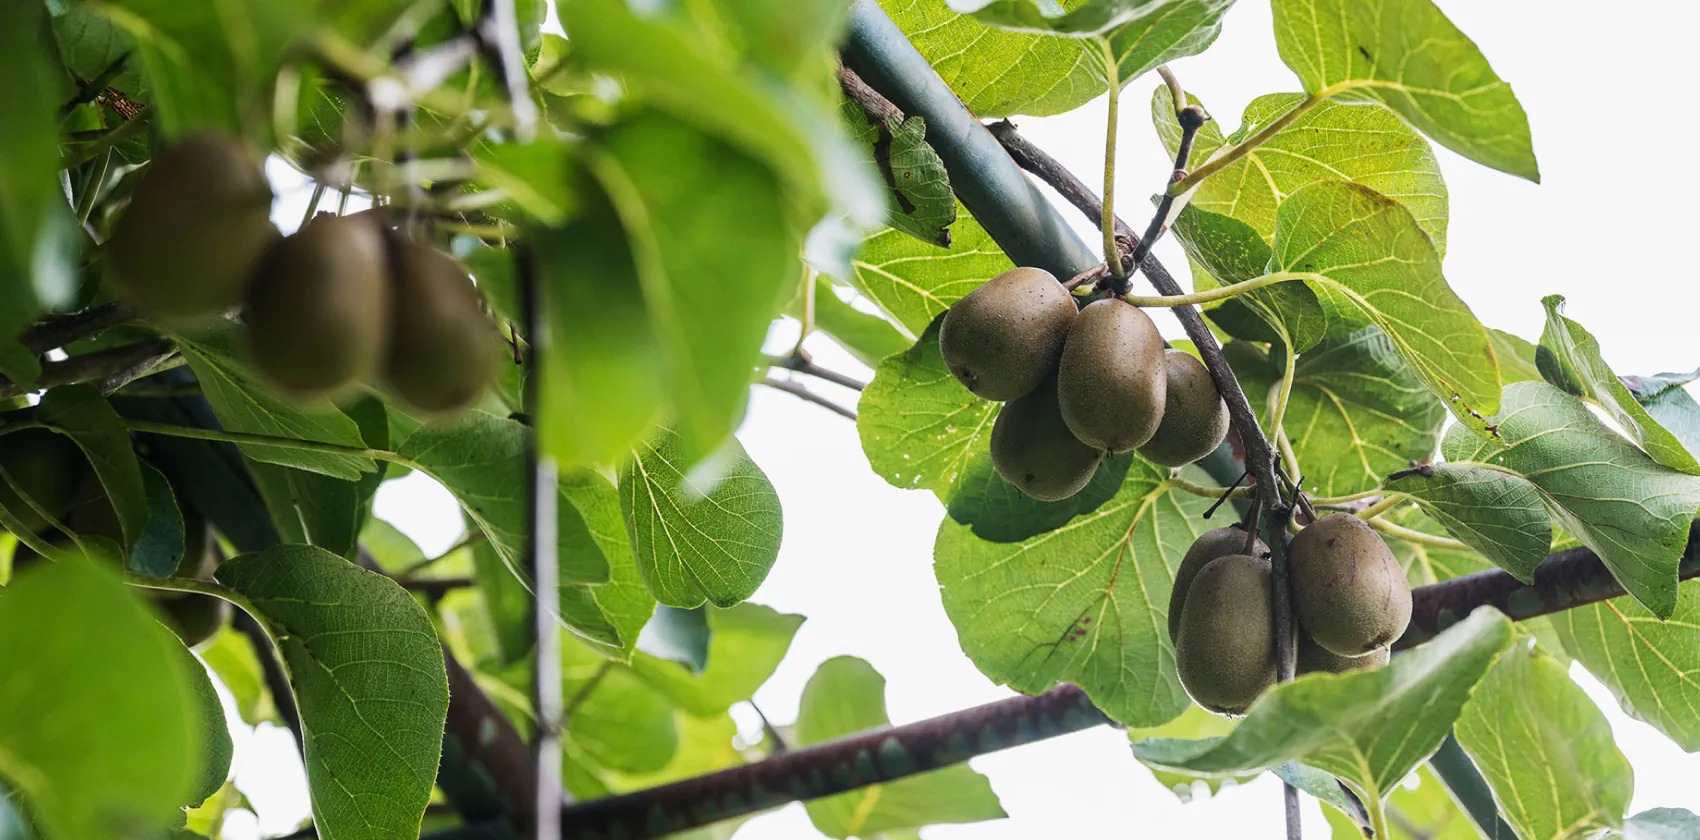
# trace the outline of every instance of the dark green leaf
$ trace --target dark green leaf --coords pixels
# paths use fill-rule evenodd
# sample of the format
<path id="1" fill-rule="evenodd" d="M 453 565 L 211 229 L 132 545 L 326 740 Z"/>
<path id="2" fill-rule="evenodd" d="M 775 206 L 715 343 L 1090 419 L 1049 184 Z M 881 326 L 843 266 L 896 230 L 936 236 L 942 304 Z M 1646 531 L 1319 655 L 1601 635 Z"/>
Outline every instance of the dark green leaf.
<path id="1" fill-rule="evenodd" d="M 280 648 L 300 710 L 314 819 L 321 835 L 360 840 L 416 836 L 436 775 L 448 703 L 448 689 L 440 645 L 429 617 L 408 592 L 390 580 L 314 547 L 285 545 L 231 559 L 218 568 L 216 579 L 248 599 Z"/>
<path id="2" fill-rule="evenodd" d="M 1700 750 L 1700 647 L 1700 584 L 1689 582 L 1680 587 L 1675 609 L 1662 621 L 1630 598 L 1622 597 L 1554 614 L 1551 618 L 1564 649 L 1610 689 L 1626 713 L 1655 727 L 1689 753 Z"/>
<path id="3" fill-rule="evenodd" d="M 472 547 L 474 579 L 484 603 L 493 632 L 497 662 L 504 665 L 520 661 L 534 645 L 536 629 L 532 617 L 532 596 L 528 586 L 517 573 L 519 569 L 506 563 L 496 548 L 487 540 Z M 568 620 L 581 632 L 605 637 L 608 641 L 617 643 L 617 635 L 605 621 L 599 621 L 590 627 L 583 627 L 584 622 Z"/>
<path id="4" fill-rule="evenodd" d="M 966 765 L 957 765 L 888 783 L 874 785 L 805 803 L 815 828 L 832 838 L 865 837 L 928 825 L 978 822 L 1007 816 L 987 780 Z M 842 655 L 822 663 L 803 691 L 796 728 L 797 743 L 804 746 L 828 741 L 843 735 L 891 725 L 885 706 L 885 680 L 867 661 Z M 909 760 L 901 757 L 893 759 L 881 752 L 881 760 Z"/>
<path id="5" fill-rule="evenodd" d="M 185 552 L 185 529 L 183 519 L 170 484 L 162 473 L 146 462 L 139 462 L 145 490 L 148 515 L 147 525 L 136 541 L 130 555 L 129 568 L 139 574 L 157 578 L 170 577 L 177 571 Z"/>
<path id="6" fill-rule="evenodd" d="M 1414 473 L 1386 483 L 1386 490 L 1408 494 L 1452 535 L 1484 555 L 1523 582 L 1532 582 L 1535 567 L 1546 558 L 1551 544 L 1551 525 L 1542 498 L 1534 485 L 1519 477 L 1480 467 L 1444 463 L 1435 467 L 1432 476 Z"/>
<path id="7" fill-rule="evenodd" d="M 1117 494 L 1132 464 L 1140 458 L 1133 452 L 1108 455 L 1100 464 L 1088 485 L 1072 497 L 1055 503 L 1038 501 L 1016 489 L 997 474 L 989 451 L 977 451 L 960 476 L 948 500 L 948 513 L 953 520 L 971 527 L 976 537 L 993 542 L 1018 542 L 1055 529 L 1076 516 L 1092 512 Z"/>
<path id="8" fill-rule="evenodd" d="M 948 250 L 922 242 L 895 229 L 886 229 L 867 238 L 852 265 L 853 273 L 848 281 L 911 334 L 921 334 L 933 319 L 948 308 L 951 303 L 1001 273 L 1015 266 L 967 210 L 959 206 Z"/>
<path id="9" fill-rule="evenodd" d="M 201 750 L 199 754 L 194 783 L 190 794 L 181 804 L 188 807 L 198 807 L 223 786 L 230 769 L 234 748 L 221 702 L 205 668 L 186 647 L 179 644 L 176 648 L 181 673 L 192 697 L 193 718 L 200 731 Z"/>
<path id="10" fill-rule="evenodd" d="M 782 613 L 759 604 L 746 603 L 727 609 L 707 608 L 708 642 L 705 669 L 695 674 L 685 665 L 640 651 L 633 657 L 631 670 L 684 710 L 701 718 L 724 713 L 734 703 L 748 701 L 779 665 L 804 620 L 804 616 Z"/>
<path id="11" fill-rule="evenodd" d="M 609 560 L 610 578 L 606 584 L 563 586 L 561 592 L 562 616 L 575 628 L 603 625 L 613 630 L 614 638 L 610 641 L 591 640 L 585 632 L 585 643 L 610 658 L 624 661 L 630 658 L 642 631 L 656 609 L 656 600 L 644 583 L 630 539 L 617 487 L 599 472 L 579 471 L 562 475 L 562 491 L 584 520 L 591 538 Z"/>
<path id="12" fill-rule="evenodd" d="M 946 500 L 965 477 L 974 458 L 987 450 L 998 405 L 975 396 L 957 381 L 945 365 L 938 345 L 938 321 L 933 322 L 909 350 L 883 359 L 876 368 L 874 378 L 861 395 L 857 425 L 862 447 L 872 469 L 891 485 L 906 489 L 926 488 Z"/>
<path id="13" fill-rule="evenodd" d="M 75 441 L 87 457 L 99 478 L 123 531 L 126 555 L 130 554 L 149 526 L 150 515 L 147 489 L 139 461 L 131 444 L 128 431 L 123 420 L 93 385 L 79 384 L 51 389 L 43 396 L 38 409 L 39 420 L 61 430 Z"/>
<path id="14" fill-rule="evenodd" d="M 707 607 L 687 609 L 659 605 L 638 641 L 638 650 L 652 658 L 682 665 L 691 675 L 699 675 L 707 665 L 711 632 L 709 627 Z"/>
<path id="15" fill-rule="evenodd" d="M 249 461 L 249 470 L 280 534 L 286 541 L 310 544 L 344 557 L 351 556 L 356 547 L 360 500 L 358 483 L 272 464 Z"/>
<path id="16" fill-rule="evenodd" d="M 886 223 L 933 246 L 948 247 L 951 243 L 950 226 L 957 218 L 957 204 L 942 162 L 925 139 L 925 124 L 922 118 L 914 117 L 882 127 L 874 126 L 860 105 L 846 99 L 840 110 L 854 139 L 868 151 L 886 186 L 889 202 Z"/>

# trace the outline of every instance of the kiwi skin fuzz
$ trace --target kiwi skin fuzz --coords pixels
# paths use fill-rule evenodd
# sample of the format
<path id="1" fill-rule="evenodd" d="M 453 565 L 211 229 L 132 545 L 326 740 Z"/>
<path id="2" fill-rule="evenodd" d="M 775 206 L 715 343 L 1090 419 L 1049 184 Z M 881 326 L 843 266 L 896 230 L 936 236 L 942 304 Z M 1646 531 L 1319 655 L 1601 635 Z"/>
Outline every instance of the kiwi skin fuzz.
<path id="1" fill-rule="evenodd" d="M 1236 524 L 1211 530 L 1199 536 L 1188 549 L 1176 571 L 1169 604 L 1168 627 L 1171 643 L 1177 640 L 1181 616 L 1188 590 L 1197 572 L 1214 559 L 1225 556 L 1246 553 L 1245 548 L 1247 533 Z M 1250 555 L 1261 559 L 1269 555 L 1268 546 L 1260 539 L 1254 539 Z"/>
<path id="2" fill-rule="evenodd" d="M 1043 501 L 1058 501 L 1073 496 L 1090 482 L 1104 454 L 1075 439 L 1064 424 L 1057 403 L 1055 380 L 1050 378 L 1028 394 L 1004 405 L 995 421 L 990 442 L 990 449 L 994 467 L 1003 479 L 1028 496 Z"/>
<path id="3" fill-rule="evenodd" d="M 317 396 L 335 392 L 375 372 L 382 359 L 387 331 L 390 287 L 383 232 L 371 217 L 340 217 L 326 215 L 314 219 L 295 234 L 278 242 L 267 254 L 249 287 L 244 315 L 252 360 L 276 385 L 298 396 Z"/>
<path id="4" fill-rule="evenodd" d="M 1163 341 L 1154 323 L 1144 311 L 1118 298 L 1108 298 L 1085 306 L 1070 329 L 1058 370 L 1059 400 L 1065 422 L 1078 439 L 1091 446 L 1113 452 L 1124 452 L 1145 444 L 1157 430 L 1164 413 L 1166 390 Z"/>
<path id="5" fill-rule="evenodd" d="M 939 327 L 940 352 L 953 376 L 978 397 L 996 401 L 1014 400 L 1035 390 L 1055 369 L 1078 310 L 1072 295 L 1048 272 L 1038 268 L 1020 267 L 1003 272 L 951 305 Z"/>
<path id="6" fill-rule="evenodd" d="M 396 237 L 391 243 L 391 314 L 388 351 L 383 375 L 390 388 L 410 407 L 427 413 L 442 414 L 470 408 L 494 379 L 497 338 L 492 321 L 483 313 L 478 296 L 468 273 L 456 260 L 428 245 Z"/>
<path id="7" fill-rule="evenodd" d="M 1241 714 L 1276 681 L 1276 670 L 1269 559 L 1237 554 L 1210 560 L 1193 578 L 1186 598 L 1176 644 L 1176 667 L 1181 684 L 1199 706 L 1221 714 Z"/>
<path id="8" fill-rule="evenodd" d="M 1357 657 L 1386 646 L 1403 634 L 1411 615 L 1412 603 L 1409 583 L 1395 556 L 1370 526 L 1356 516 L 1338 513 L 1324 517 L 1303 529 L 1292 541 L 1289 554 L 1296 616 L 1317 644 L 1338 656 Z"/>
<path id="9" fill-rule="evenodd" d="M 1183 351 L 1171 349 L 1164 354 L 1166 388 L 1165 403 L 1160 424 L 1150 439 L 1138 449 L 1140 455 L 1161 466 L 1178 467 L 1195 462 L 1207 455 L 1222 443 L 1229 429 L 1229 412 L 1207 368 L 1197 359 Z"/>
<path id="10" fill-rule="evenodd" d="M 263 171 L 239 138 L 211 131 L 191 135 L 155 155 L 103 250 L 120 292 L 149 313 L 181 320 L 209 317 L 238 303 L 249 277 L 279 233 L 270 221 L 271 192 Z"/>
<path id="11" fill-rule="evenodd" d="M 1308 634 L 1301 631 L 1298 638 L 1296 673 L 1300 675 L 1311 673 L 1343 673 L 1380 667 L 1388 663 L 1390 655 L 1386 646 L 1357 657 L 1344 657 L 1333 653 L 1315 643 Z"/>

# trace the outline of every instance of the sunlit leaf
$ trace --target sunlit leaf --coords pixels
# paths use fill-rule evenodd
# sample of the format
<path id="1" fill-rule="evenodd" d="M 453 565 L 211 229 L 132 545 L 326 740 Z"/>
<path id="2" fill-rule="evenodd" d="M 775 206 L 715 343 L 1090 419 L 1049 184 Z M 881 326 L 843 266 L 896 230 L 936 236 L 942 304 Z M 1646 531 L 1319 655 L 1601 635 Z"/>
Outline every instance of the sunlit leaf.
<path id="1" fill-rule="evenodd" d="M 1015 266 L 966 209 L 959 206 L 956 221 L 951 230 L 951 244 L 948 250 L 917 240 L 895 229 L 886 229 L 866 239 L 853 264 L 853 275 L 846 279 L 912 335 L 922 334 L 930 322 L 956 300 L 1002 272 Z"/>
<path id="2" fill-rule="evenodd" d="M 1546 558 L 1551 544 L 1551 525 L 1541 496 L 1533 484 L 1519 477 L 1476 466 L 1442 464 L 1434 467 L 1432 475 L 1413 473 L 1387 483 L 1386 489 L 1410 495 L 1451 534 L 1524 582 L 1532 581 L 1535 567 Z"/>
<path id="3" fill-rule="evenodd" d="M 745 603 L 726 609 L 707 608 L 709 636 L 706 665 L 698 674 L 682 664 L 640 652 L 634 656 L 631 668 L 637 675 L 690 714 L 703 718 L 723 713 L 733 704 L 749 700 L 754 693 L 772 674 L 789 648 L 795 634 L 804 621 L 804 616 L 784 613 L 759 604 Z"/>
<path id="4" fill-rule="evenodd" d="M 1629 598 L 1622 597 L 1553 614 L 1551 619 L 1564 648 L 1611 690 L 1626 713 L 1655 727 L 1687 752 L 1700 751 L 1700 584 L 1689 582 L 1681 586 L 1674 611 L 1663 621 Z"/>
<path id="5" fill-rule="evenodd" d="M 975 457 L 989 451 L 989 440 L 998 406 L 971 393 L 954 378 L 943 361 L 938 342 L 938 322 L 926 328 L 910 350 L 887 357 L 876 366 L 874 379 L 861 395 L 857 425 L 862 447 L 874 472 L 895 487 L 928 489 L 947 500 Z"/>

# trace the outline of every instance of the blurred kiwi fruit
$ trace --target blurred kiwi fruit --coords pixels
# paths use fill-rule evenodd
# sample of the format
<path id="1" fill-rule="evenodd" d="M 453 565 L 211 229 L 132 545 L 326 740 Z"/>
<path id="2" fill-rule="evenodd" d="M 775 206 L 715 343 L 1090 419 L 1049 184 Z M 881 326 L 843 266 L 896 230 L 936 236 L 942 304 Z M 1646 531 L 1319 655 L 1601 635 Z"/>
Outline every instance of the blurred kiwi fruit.
<path id="1" fill-rule="evenodd" d="M 467 271 L 455 259 L 425 244 L 395 236 L 391 243 L 391 280 L 389 342 L 383 375 L 390 388 L 409 406 L 428 413 L 447 413 L 472 406 L 495 377 L 496 336 L 493 323 L 482 309 L 480 299 Z"/>
<path id="2" fill-rule="evenodd" d="M 282 389 L 303 397 L 335 392 L 376 371 L 382 360 L 388 326 L 390 287 L 384 235 L 372 217 L 339 217 L 323 213 L 290 237 L 278 241 L 265 255 L 249 286 L 244 313 L 251 356 L 257 367 Z"/>
<path id="3" fill-rule="evenodd" d="M 75 503 L 78 490 L 92 470 L 80 447 L 69 437 L 46 428 L 27 428 L 0 436 L 0 465 L 12 481 L 0 480 L 0 505 L 30 533 L 36 533 L 49 527 L 47 522 L 13 490 L 13 483 L 47 514 L 62 521 Z"/>

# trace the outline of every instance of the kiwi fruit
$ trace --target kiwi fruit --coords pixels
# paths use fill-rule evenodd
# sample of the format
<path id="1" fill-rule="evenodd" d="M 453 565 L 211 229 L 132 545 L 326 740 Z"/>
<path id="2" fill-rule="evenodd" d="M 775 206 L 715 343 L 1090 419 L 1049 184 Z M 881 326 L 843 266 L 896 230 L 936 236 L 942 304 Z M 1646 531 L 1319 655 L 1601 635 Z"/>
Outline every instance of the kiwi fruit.
<path id="1" fill-rule="evenodd" d="M 370 218 L 342 218 L 326 214 L 313 220 L 297 233 L 276 243 L 267 253 L 249 286 L 244 314 L 252 360 L 277 386 L 301 396 L 321 395 L 338 390 L 375 371 L 382 359 L 388 323 L 389 287 L 384 237 L 378 225 Z"/>
<path id="2" fill-rule="evenodd" d="M 1182 351 L 1170 349 L 1163 354 L 1166 385 L 1165 401 L 1161 420 L 1154 434 L 1138 451 L 1141 456 L 1161 466 L 1177 467 L 1192 463 L 1207 455 L 1222 443 L 1229 429 L 1228 409 L 1206 367 L 1196 358 Z"/>
<path id="3" fill-rule="evenodd" d="M 1300 632 L 1298 639 L 1296 673 L 1301 674 L 1324 672 L 1329 673 L 1344 673 L 1349 671 L 1381 667 L 1389 661 L 1390 655 L 1387 648 L 1381 647 L 1361 656 L 1353 657 L 1338 656 L 1317 644 L 1306 633 Z"/>
<path id="4" fill-rule="evenodd" d="M 393 391 L 413 408 L 430 413 L 450 412 L 470 407 L 495 377 L 496 338 L 492 322 L 482 311 L 480 300 L 467 271 L 448 255 L 422 243 L 397 238 L 392 244 L 389 344 L 383 375 Z"/>
<path id="5" fill-rule="evenodd" d="M 33 534 L 50 526 L 13 488 L 13 482 L 41 509 L 56 519 L 63 519 L 75 503 L 78 490 L 90 468 L 79 446 L 70 438 L 46 428 L 28 428 L 0 436 L 0 467 L 4 468 L 11 481 L 0 480 L 0 505 L 24 528 Z"/>
<path id="6" fill-rule="evenodd" d="M 1176 571 L 1170 598 L 1168 616 L 1168 628 L 1171 642 L 1176 641 L 1186 594 L 1196 574 L 1204 565 L 1219 557 L 1246 553 L 1246 531 L 1236 524 L 1207 531 L 1196 539 L 1186 552 Z M 1268 556 L 1268 549 L 1261 539 L 1254 539 L 1250 555 L 1261 558 Z"/>
<path id="7" fill-rule="evenodd" d="M 1176 671 L 1185 690 L 1200 706 L 1217 713 L 1240 714 L 1276 680 L 1270 565 L 1268 559 L 1233 553 L 1207 562 L 1191 580 L 1176 639 Z"/>
<path id="8" fill-rule="evenodd" d="M 1037 388 L 1055 369 L 1078 310 L 1072 295 L 1048 272 L 1038 268 L 1022 267 L 1005 271 L 958 300 L 947 310 L 939 329 L 940 352 L 953 376 L 973 393 L 988 400 L 1007 401 L 1022 397 Z"/>
<path id="9" fill-rule="evenodd" d="M 1068 430 L 1058 408 L 1055 378 L 1046 380 L 1031 392 L 1004 405 L 995 421 L 990 442 L 990 450 L 994 467 L 1002 478 L 1028 496 L 1043 501 L 1057 501 L 1074 495 L 1090 482 L 1104 453 L 1078 441 Z"/>
<path id="10" fill-rule="evenodd" d="M 269 217 L 272 195 L 263 171 L 238 137 L 206 131 L 189 136 L 155 156 L 104 248 L 116 283 L 124 295 L 153 314 L 181 318 L 210 315 L 236 304 L 249 277 L 278 234 Z"/>
<path id="11" fill-rule="evenodd" d="M 1298 620 L 1318 645 L 1335 654 L 1348 657 L 1361 656 L 1391 643 L 1403 633 L 1411 616 L 1412 603 L 1410 586 L 1395 556 L 1369 525 L 1354 515 L 1338 513 L 1321 518 L 1301 531 L 1291 542 L 1290 565 Z"/>
<path id="12" fill-rule="evenodd" d="M 1070 329 L 1058 369 L 1058 392 L 1063 418 L 1075 437 L 1088 445 L 1113 452 L 1122 452 L 1144 445 L 1157 430 L 1164 412 L 1166 389 L 1163 340 L 1151 319 L 1140 309 L 1118 298 L 1107 298 L 1084 307 Z"/>
<path id="13" fill-rule="evenodd" d="M 214 596 L 196 593 L 169 593 L 156 598 L 164 623 L 174 631 L 187 647 L 194 648 L 210 639 L 229 621 L 232 613 L 229 602 Z"/>

